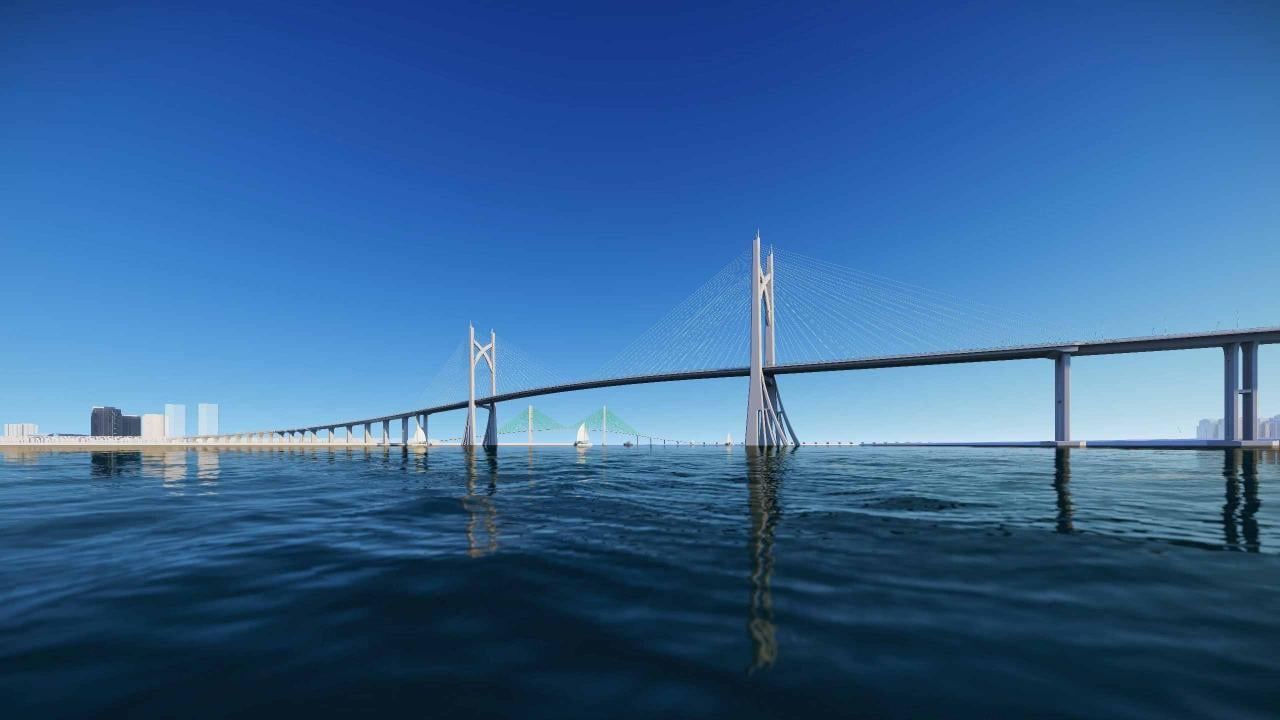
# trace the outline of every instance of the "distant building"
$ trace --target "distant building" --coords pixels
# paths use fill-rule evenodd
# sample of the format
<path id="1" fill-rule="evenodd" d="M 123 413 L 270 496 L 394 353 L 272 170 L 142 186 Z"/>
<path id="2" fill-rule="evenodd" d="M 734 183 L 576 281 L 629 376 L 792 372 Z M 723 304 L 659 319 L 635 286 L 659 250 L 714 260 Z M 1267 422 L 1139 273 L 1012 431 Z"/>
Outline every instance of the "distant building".
<path id="1" fill-rule="evenodd" d="M 162 439 L 166 437 L 166 432 L 165 415 L 156 413 L 149 413 L 141 416 L 141 437 L 144 439 Z"/>
<path id="2" fill-rule="evenodd" d="M 97 437 L 113 437 L 121 434 L 123 424 L 121 411 L 117 408 L 109 406 L 92 407 L 91 414 L 91 422 L 90 435 Z"/>
<path id="3" fill-rule="evenodd" d="M 1276 415 L 1269 419 L 1262 421 L 1259 434 L 1259 439 L 1280 439 L 1280 415 Z"/>
<path id="4" fill-rule="evenodd" d="M 1222 419 L 1213 420 L 1201 419 L 1197 426 L 1196 438 L 1204 440 L 1224 440 L 1224 431 Z M 1280 414 L 1268 419 L 1264 418 L 1259 419 L 1255 435 L 1256 439 L 1280 439 Z M 1243 417 L 1237 419 L 1237 428 L 1244 428 Z"/>
<path id="5" fill-rule="evenodd" d="M 1215 439 L 1214 435 L 1215 421 L 1208 419 L 1201 419 L 1197 426 L 1196 439 L 1201 440 L 1210 440 Z"/>
<path id="6" fill-rule="evenodd" d="M 137 415 L 121 415 L 122 422 L 120 435 L 130 437 L 141 437 L 141 416 Z"/>
<path id="7" fill-rule="evenodd" d="M 165 404 L 165 433 L 166 437 L 184 437 L 186 434 L 185 426 L 186 418 L 186 412 L 185 405 L 179 404 Z"/>
<path id="8" fill-rule="evenodd" d="M 4 436 L 13 438 L 34 436 L 39 434 L 37 425 L 33 423 L 13 423 L 4 425 Z"/>
<path id="9" fill-rule="evenodd" d="M 198 435 L 202 436 L 218 434 L 219 418 L 219 404 L 201 403 L 198 406 Z"/>

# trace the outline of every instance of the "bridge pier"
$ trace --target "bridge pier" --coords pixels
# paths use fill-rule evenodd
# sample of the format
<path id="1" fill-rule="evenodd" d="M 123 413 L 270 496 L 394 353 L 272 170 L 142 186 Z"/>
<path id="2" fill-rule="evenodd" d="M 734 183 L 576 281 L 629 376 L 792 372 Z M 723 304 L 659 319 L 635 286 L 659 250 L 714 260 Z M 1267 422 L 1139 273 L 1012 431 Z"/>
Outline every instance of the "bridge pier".
<path id="1" fill-rule="evenodd" d="M 408 425 L 409 421 L 408 415 L 401 418 L 401 440 L 402 446 L 407 448 L 410 441 Z"/>
<path id="2" fill-rule="evenodd" d="M 491 329 L 490 342 L 486 345 L 481 345 L 475 338 L 474 326 L 469 324 L 469 367 L 468 372 L 469 380 L 467 413 L 462 442 L 463 447 L 474 447 L 476 443 L 476 433 L 475 368 L 477 363 L 482 359 L 487 362 L 490 373 L 490 397 L 496 396 L 496 333 Z M 482 445 L 487 449 L 497 448 L 496 403 L 489 403 L 489 416 Z"/>
<path id="3" fill-rule="evenodd" d="M 367 446 L 372 444 L 372 423 L 364 423 L 363 430 L 363 444 Z"/>
<path id="4" fill-rule="evenodd" d="M 1241 343 L 1242 354 L 1243 386 L 1241 391 L 1243 431 L 1243 440 L 1256 440 L 1259 423 L 1258 410 L 1258 343 L 1253 341 Z"/>
<path id="5" fill-rule="evenodd" d="M 497 429 L 497 422 L 496 403 L 487 404 L 488 416 L 485 434 L 483 440 L 483 447 L 486 449 L 494 449 L 498 446 Z"/>
<path id="6" fill-rule="evenodd" d="M 782 407 L 775 376 L 765 374 L 764 369 L 775 365 L 775 339 L 776 309 L 774 297 L 775 279 L 772 251 L 767 258 L 767 271 L 762 270 L 760 238 L 758 232 L 753 243 L 750 318 L 750 359 L 748 404 L 744 443 L 748 447 L 776 447 L 799 443 Z"/>
<path id="7" fill-rule="evenodd" d="M 1240 441 L 1240 434 L 1238 424 L 1240 408 L 1240 376 L 1239 369 L 1240 343 L 1229 343 L 1223 346 L 1224 352 L 1224 394 L 1223 440 L 1230 441 Z"/>
<path id="8" fill-rule="evenodd" d="M 1070 425 L 1070 383 L 1071 353 L 1060 352 L 1055 357 L 1055 442 L 1067 442 L 1071 440 Z"/>

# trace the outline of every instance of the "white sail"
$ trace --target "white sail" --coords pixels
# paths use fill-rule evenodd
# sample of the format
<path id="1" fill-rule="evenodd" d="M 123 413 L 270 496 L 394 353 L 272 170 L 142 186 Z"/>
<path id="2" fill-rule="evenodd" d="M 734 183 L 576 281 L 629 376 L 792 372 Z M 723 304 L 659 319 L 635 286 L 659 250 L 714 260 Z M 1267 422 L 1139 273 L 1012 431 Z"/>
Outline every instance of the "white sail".
<path id="1" fill-rule="evenodd" d="M 577 436 L 574 444 L 577 446 L 588 446 L 590 444 L 585 423 L 582 423 L 577 432 Z"/>
<path id="2" fill-rule="evenodd" d="M 732 440 L 731 433 L 727 433 L 726 435 L 726 439 L 724 444 L 727 446 L 732 446 L 733 442 Z"/>

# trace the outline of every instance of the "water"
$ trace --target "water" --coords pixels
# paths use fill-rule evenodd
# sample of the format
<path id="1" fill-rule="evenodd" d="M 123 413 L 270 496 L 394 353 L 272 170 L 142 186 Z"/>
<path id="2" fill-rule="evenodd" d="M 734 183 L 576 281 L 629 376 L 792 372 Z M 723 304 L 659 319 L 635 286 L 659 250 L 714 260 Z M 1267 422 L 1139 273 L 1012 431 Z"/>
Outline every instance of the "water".
<path id="1" fill-rule="evenodd" d="M 291 450 L 113 453 L 3 451 L 0 468 L 0 705 L 6 717 L 135 716 L 326 715 L 384 711 L 425 716 L 795 716 L 812 713 L 861 716 L 1275 717 L 1280 697 L 1280 465 L 1271 452 L 812 448 L 751 460 L 741 448 L 503 449 L 499 453 Z"/>

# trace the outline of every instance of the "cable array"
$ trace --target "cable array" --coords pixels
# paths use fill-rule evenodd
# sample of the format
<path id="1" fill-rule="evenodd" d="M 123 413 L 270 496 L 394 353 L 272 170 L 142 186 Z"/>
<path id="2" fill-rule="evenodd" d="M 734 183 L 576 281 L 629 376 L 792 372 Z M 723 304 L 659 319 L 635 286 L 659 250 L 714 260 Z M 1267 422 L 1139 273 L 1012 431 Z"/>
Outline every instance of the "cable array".
<path id="1" fill-rule="evenodd" d="M 561 384 L 569 380 L 563 374 L 542 364 L 517 344 L 499 335 L 497 339 L 497 383 L 498 393 L 506 393 Z M 487 365 L 482 362 L 477 368 L 477 398 L 489 395 Z M 482 376 L 485 382 L 479 381 Z"/>
<path id="2" fill-rule="evenodd" d="M 1031 319 L 1022 313 L 960 298 L 937 291 L 789 252 L 775 252 L 775 299 L 777 310 L 776 348 L 778 362 L 806 362 L 874 356 L 1007 346 L 1034 340 Z"/>
<path id="3" fill-rule="evenodd" d="M 774 251 L 775 334 L 777 363 L 815 362 L 890 355 L 974 349 L 1053 341 L 1025 314 L 794 253 Z M 591 377 L 602 379 L 749 365 L 752 253 L 739 254 L 635 339 Z M 498 337 L 498 394 L 550 386 L 573 380 L 547 368 L 505 337 Z M 426 402 L 442 405 L 464 396 L 468 351 L 463 340 L 427 386 Z M 482 362 L 477 368 L 477 398 L 489 395 L 488 367 Z"/>
<path id="4" fill-rule="evenodd" d="M 600 368 L 594 377 L 607 378 L 651 374 L 672 371 L 735 367 L 745 364 L 749 348 L 748 323 L 751 253 L 747 252 L 736 257 Z"/>
<path id="5" fill-rule="evenodd" d="M 426 406 L 435 406 L 466 399 L 466 376 L 468 357 L 467 342 L 464 338 L 456 346 L 424 389 L 422 396 L 422 404 Z"/>

